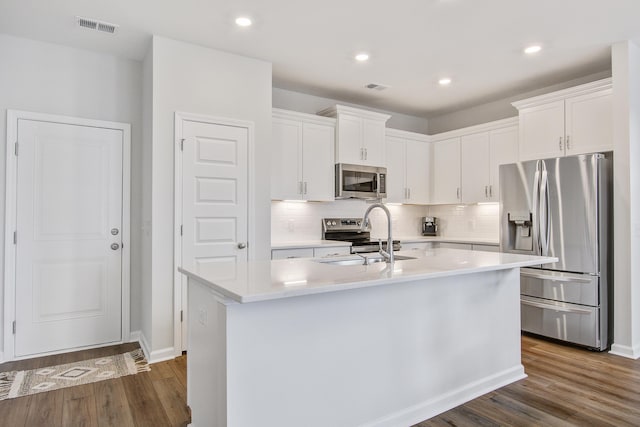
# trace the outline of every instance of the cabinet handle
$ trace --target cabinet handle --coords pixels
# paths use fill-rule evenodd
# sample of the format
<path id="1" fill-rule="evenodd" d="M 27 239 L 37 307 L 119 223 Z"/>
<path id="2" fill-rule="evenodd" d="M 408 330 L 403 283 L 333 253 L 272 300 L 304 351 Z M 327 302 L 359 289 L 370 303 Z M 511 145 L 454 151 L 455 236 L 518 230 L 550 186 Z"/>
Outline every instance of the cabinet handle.
<path id="1" fill-rule="evenodd" d="M 361 148 L 360 151 L 360 159 L 363 160 L 364 160 L 364 148 Z"/>
<path id="2" fill-rule="evenodd" d="M 563 137 L 560 137 L 559 140 L 559 150 L 562 151 L 563 151 Z"/>
<path id="3" fill-rule="evenodd" d="M 568 135 L 566 135 L 566 149 L 569 150 L 571 149 L 570 136 Z"/>
<path id="4" fill-rule="evenodd" d="M 489 197 L 493 198 L 491 197 L 493 197 L 492 190 L 492 185 L 489 185 Z"/>
<path id="5" fill-rule="evenodd" d="M 307 192 L 307 182 L 304 182 L 304 190 L 303 194 L 305 194 L 306 196 Z"/>
<path id="6" fill-rule="evenodd" d="M 298 183 L 298 194 L 304 194 L 302 193 L 303 189 L 302 187 L 302 183 L 300 180 Z"/>
<path id="7" fill-rule="evenodd" d="M 364 150 L 365 158 L 363 159 L 367 160 L 368 158 L 368 151 L 366 147 Z"/>
<path id="8" fill-rule="evenodd" d="M 485 186 L 485 198 L 486 198 L 490 197 L 488 195 L 488 186 Z"/>
<path id="9" fill-rule="evenodd" d="M 412 189 L 408 188 L 407 189 L 408 196 L 407 199 L 411 199 L 411 190 Z"/>
<path id="10" fill-rule="evenodd" d="M 456 195 L 457 199 L 460 199 L 460 187 L 457 187 L 457 193 L 456 191 L 457 197 Z"/>

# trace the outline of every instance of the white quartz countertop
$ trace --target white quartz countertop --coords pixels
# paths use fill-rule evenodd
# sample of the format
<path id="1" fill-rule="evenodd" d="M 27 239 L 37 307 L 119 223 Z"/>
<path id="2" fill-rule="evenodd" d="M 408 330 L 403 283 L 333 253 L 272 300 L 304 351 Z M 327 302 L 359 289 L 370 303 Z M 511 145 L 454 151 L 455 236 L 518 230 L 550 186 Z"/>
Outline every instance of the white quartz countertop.
<path id="1" fill-rule="evenodd" d="M 486 245 L 499 246 L 499 239 L 468 237 L 457 237 L 435 236 L 407 236 L 395 237 L 394 235 L 394 239 L 398 240 L 402 243 L 410 243 L 433 242 L 467 243 L 468 244 L 481 244 Z"/>
<path id="2" fill-rule="evenodd" d="M 303 248 L 326 247 L 347 247 L 351 246 L 351 242 L 338 241 L 334 240 L 309 240 L 305 241 L 277 241 L 271 243 L 271 249 L 290 249 Z"/>
<path id="3" fill-rule="evenodd" d="M 382 262 L 366 265 L 334 265 L 326 262 L 328 258 L 304 258 L 268 261 L 252 261 L 240 263 L 216 263 L 216 269 L 207 273 L 197 273 L 180 268 L 182 273 L 210 287 L 216 292 L 236 302 L 245 303 L 278 299 L 290 297 L 338 291 L 432 278 L 514 268 L 556 262 L 557 258 L 477 251 L 438 248 L 425 251 L 398 251 L 397 255 L 417 258 L 406 260 L 396 260 L 393 265 Z M 358 254 L 331 258 L 337 260 L 359 259 Z"/>

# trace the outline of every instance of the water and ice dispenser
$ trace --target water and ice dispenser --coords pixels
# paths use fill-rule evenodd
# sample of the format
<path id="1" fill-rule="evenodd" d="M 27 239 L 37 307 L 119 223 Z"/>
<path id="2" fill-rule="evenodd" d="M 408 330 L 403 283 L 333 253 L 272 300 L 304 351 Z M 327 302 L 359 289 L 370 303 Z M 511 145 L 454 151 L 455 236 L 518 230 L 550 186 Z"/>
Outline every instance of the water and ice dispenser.
<path id="1" fill-rule="evenodd" d="M 532 212 L 508 212 L 509 236 L 509 243 L 514 246 L 508 249 L 527 251 L 533 251 L 532 222 Z"/>

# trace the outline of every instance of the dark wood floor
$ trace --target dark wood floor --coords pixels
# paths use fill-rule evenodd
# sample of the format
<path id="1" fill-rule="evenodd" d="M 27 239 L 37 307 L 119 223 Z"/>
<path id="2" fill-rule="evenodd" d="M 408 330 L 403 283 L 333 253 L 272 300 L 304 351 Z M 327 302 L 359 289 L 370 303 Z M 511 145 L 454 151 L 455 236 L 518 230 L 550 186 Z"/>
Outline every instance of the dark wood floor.
<path id="1" fill-rule="evenodd" d="M 640 360 L 635 361 L 602 353 L 595 353 L 524 336 L 522 340 L 522 358 L 528 378 L 494 391 L 434 418 L 420 423 L 414 427 L 447 426 L 640 426 Z M 154 364 L 151 371 L 131 376 L 14 399 L 0 401 L 0 426 L 182 426 L 187 424 L 189 417 L 186 405 L 186 355 L 171 361 Z M 35 368 L 120 353 L 135 348 L 137 344 L 127 344 L 118 346 L 4 364 L 0 366 L 0 371 Z"/>

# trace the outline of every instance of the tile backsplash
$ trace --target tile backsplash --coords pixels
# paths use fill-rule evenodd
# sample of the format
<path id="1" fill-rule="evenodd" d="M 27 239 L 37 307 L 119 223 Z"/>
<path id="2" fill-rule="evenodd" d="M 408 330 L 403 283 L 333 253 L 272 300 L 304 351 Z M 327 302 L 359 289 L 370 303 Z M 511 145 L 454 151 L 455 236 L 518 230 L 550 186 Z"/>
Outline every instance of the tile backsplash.
<path id="1" fill-rule="evenodd" d="M 488 204 L 484 205 L 442 205 L 426 206 L 404 205 L 387 205 L 391 213 L 394 237 L 413 237 L 421 234 L 421 217 L 426 216 L 434 216 L 438 218 L 440 235 L 447 237 L 469 237 L 497 239 L 499 231 L 498 222 L 498 204 Z M 340 200 L 332 202 L 314 202 L 302 203 L 278 201 L 271 201 L 271 236 L 273 242 L 304 241 L 321 239 L 321 219 L 328 217 L 362 217 L 369 204 L 362 200 Z M 371 212 L 372 238 L 386 238 L 387 228 L 386 218 L 382 210 L 378 209 Z"/>

